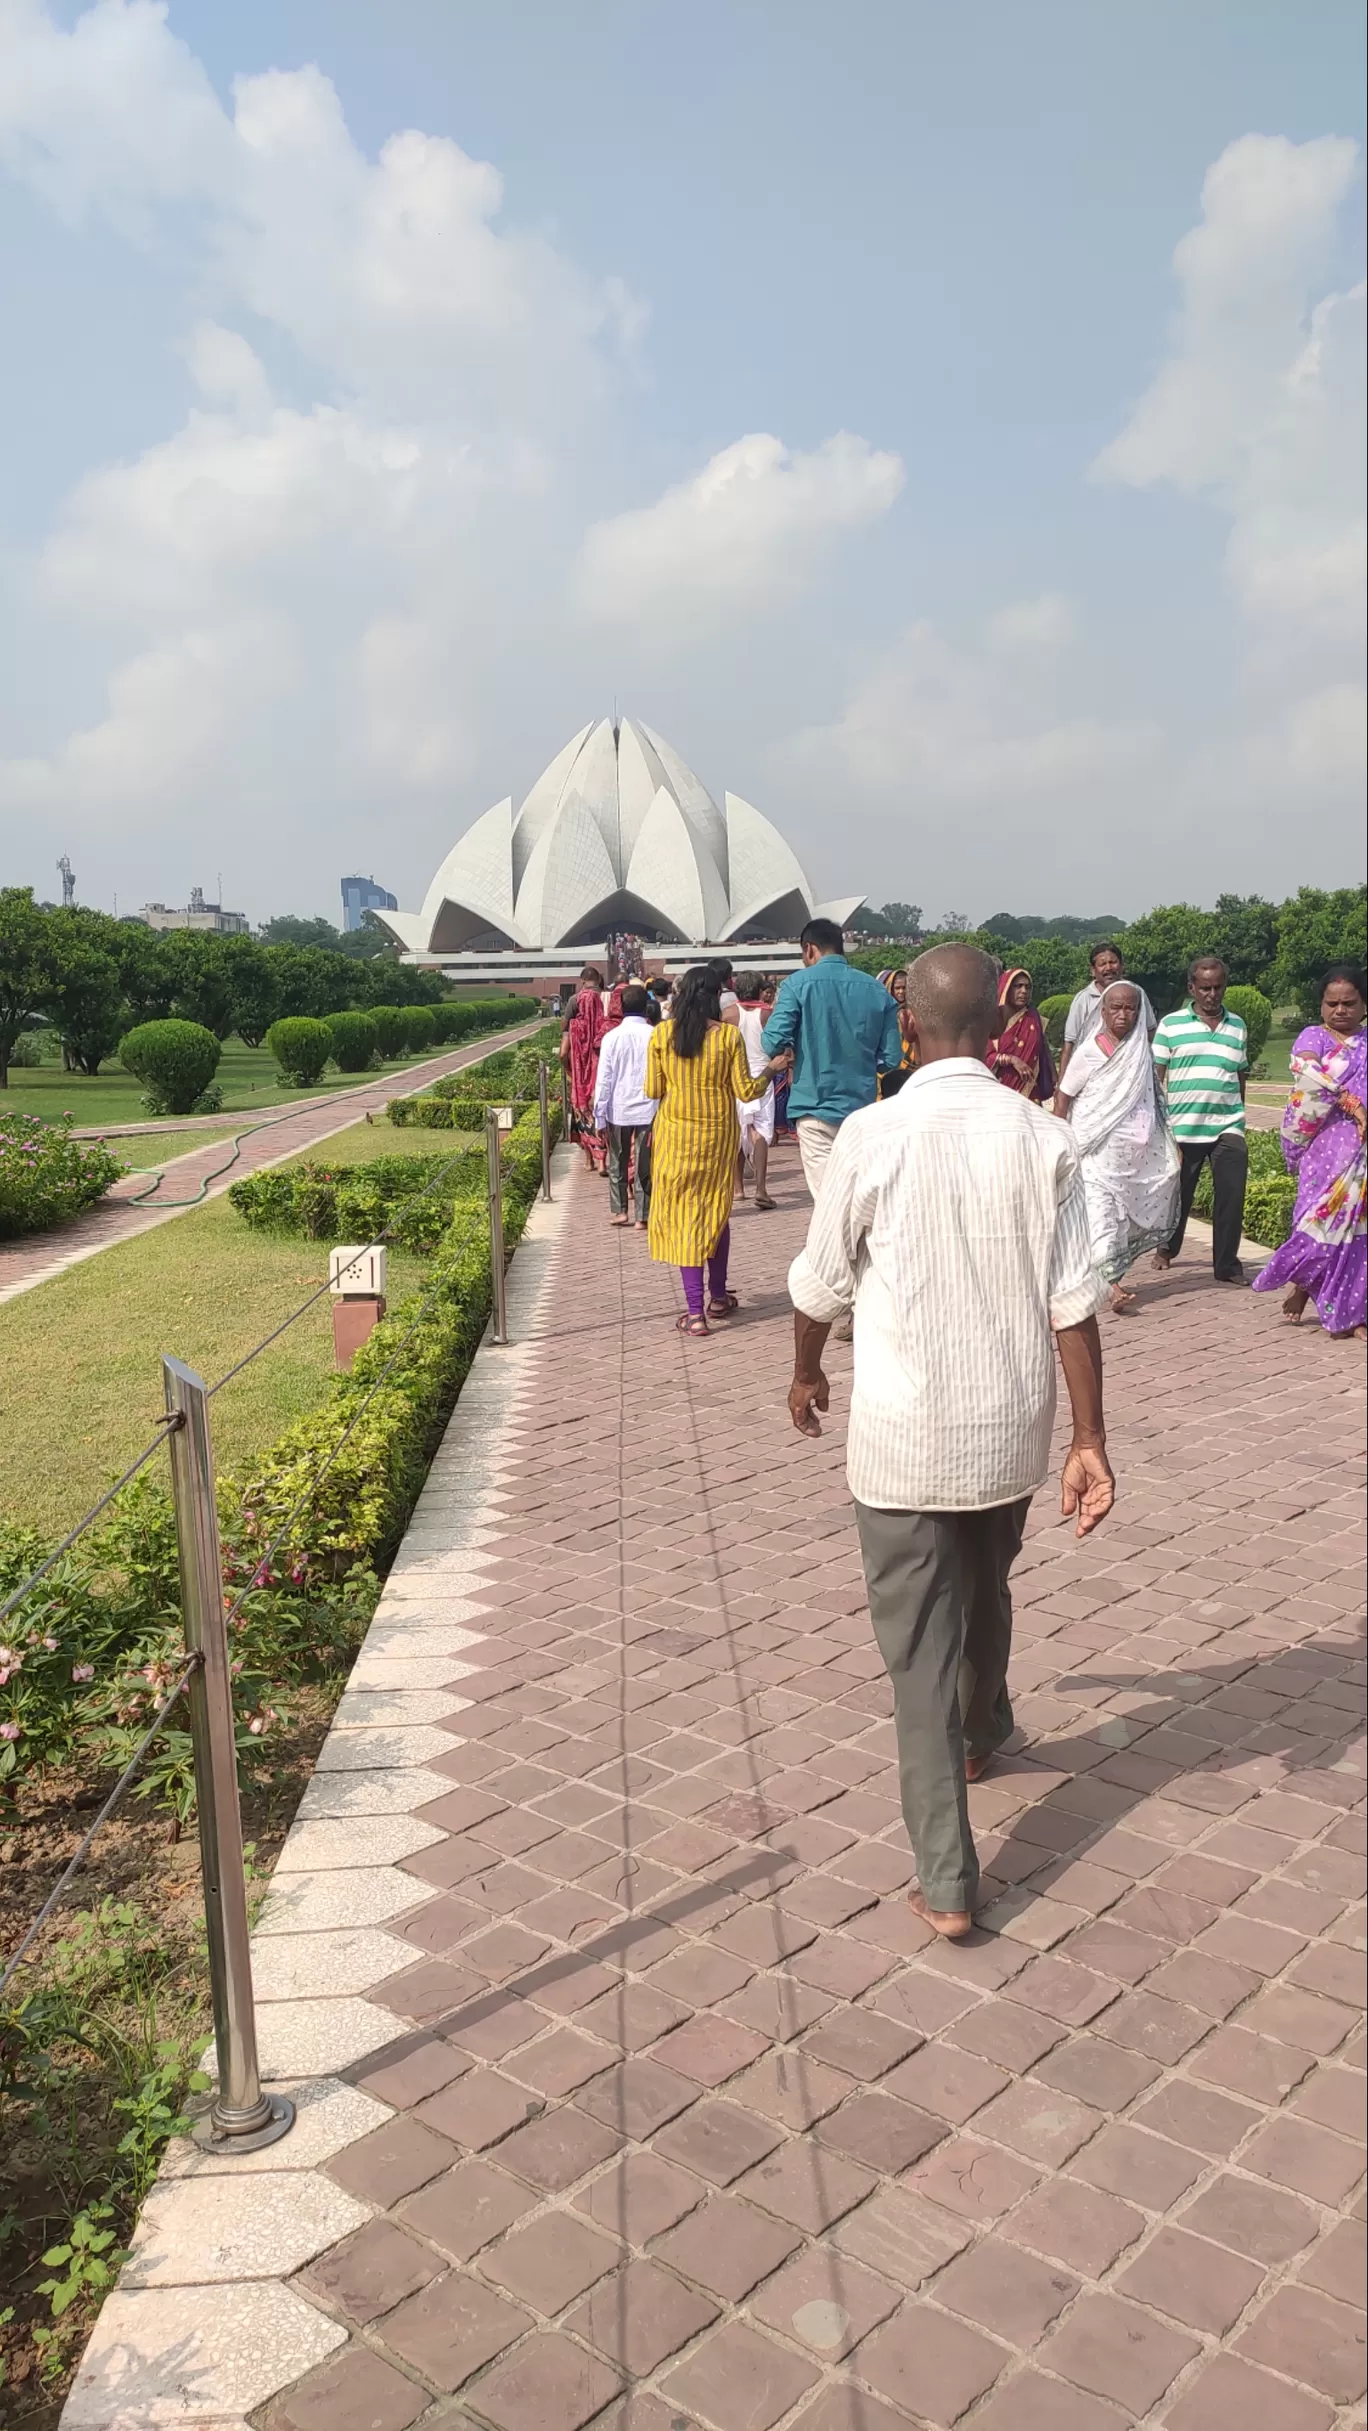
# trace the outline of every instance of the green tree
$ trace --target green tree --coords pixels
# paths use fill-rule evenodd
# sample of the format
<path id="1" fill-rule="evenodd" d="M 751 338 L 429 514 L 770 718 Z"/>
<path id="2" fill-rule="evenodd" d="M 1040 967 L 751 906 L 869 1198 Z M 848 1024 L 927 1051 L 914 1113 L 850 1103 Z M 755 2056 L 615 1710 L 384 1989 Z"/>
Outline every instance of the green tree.
<path id="1" fill-rule="evenodd" d="M 275 917 L 262 925 L 258 934 L 262 943 L 338 951 L 341 946 L 343 933 L 322 916 L 311 917 L 283 915 Z"/>
<path id="2" fill-rule="evenodd" d="M 66 1068 L 94 1077 L 105 1057 L 112 1054 L 129 1022 L 124 993 L 117 966 L 109 956 L 94 951 L 79 933 L 63 939 L 59 929 L 66 916 L 59 911 L 53 917 L 58 965 L 47 1008 L 61 1040 Z"/>
<path id="3" fill-rule="evenodd" d="M 923 914 L 920 906 L 893 900 L 882 907 L 881 917 L 888 933 L 901 938 L 914 939 L 920 934 Z"/>
<path id="4" fill-rule="evenodd" d="M 110 935 L 102 935 L 101 946 L 115 960 L 133 1020 L 140 1024 L 169 1017 L 176 993 L 176 967 L 170 954 L 168 934 L 152 930 L 139 920 L 109 921 Z"/>
<path id="5" fill-rule="evenodd" d="M 1214 914 L 1183 903 L 1155 908 L 1121 932 L 1116 940 L 1124 956 L 1127 974 L 1144 988 L 1157 1012 L 1163 1014 L 1185 1001 L 1188 963 L 1200 952 L 1216 950 L 1217 922 Z"/>
<path id="6" fill-rule="evenodd" d="M 59 958 L 52 927 L 54 916 L 35 904 L 31 888 L 0 888 L 0 1088 L 7 1088 L 9 1060 L 18 1036 L 46 1009 L 59 975 Z"/>
<path id="7" fill-rule="evenodd" d="M 1012 949 L 1010 959 L 1030 972 L 1036 1005 L 1045 997 L 1060 993 L 1071 995 L 1086 983 L 1088 975 L 1086 952 L 1083 946 L 1052 934 L 1029 937 Z"/>
<path id="8" fill-rule="evenodd" d="M 1216 947 L 1225 961 L 1233 983 L 1261 988 L 1265 977 L 1272 974 L 1278 952 L 1279 912 L 1275 905 L 1261 897 L 1221 894 L 1216 901 Z"/>
<path id="9" fill-rule="evenodd" d="M 272 950 L 243 935 L 224 941 L 229 990 L 232 1027 L 247 1046 L 258 1047 L 280 1010 L 280 985 Z"/>
<path id="10" fill-rule="evenodd" d="M 1348 960 L 1362 968 L 1365 960 L 1365 907 L 1368 902 L 1368 890 L 1361 886 L 1328 891 L 1304 887 L 1279 908 L 1278 954 L 1270 988 L 1276 1003 L 1295 1002 L 1305 1023 L 1318 1020 L 1323 979 L 1326 969 L 1335 961 Z"/>
<path id="11" fill-rule="evenodd" d="M 350 962 L 345 956 L 313 946 L 282 945 L 271 949 L 272 965 L 279 991 L 280 1017 L 320 1019 L 368 1002 L 369 966 Z"/>

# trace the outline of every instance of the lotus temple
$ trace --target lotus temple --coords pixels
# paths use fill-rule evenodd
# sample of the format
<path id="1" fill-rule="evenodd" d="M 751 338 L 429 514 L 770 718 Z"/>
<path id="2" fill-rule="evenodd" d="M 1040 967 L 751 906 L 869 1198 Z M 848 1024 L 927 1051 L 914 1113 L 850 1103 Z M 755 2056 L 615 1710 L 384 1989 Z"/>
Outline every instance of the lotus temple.
<path id="1" fill-rule="evenodd" d="M 816 914 L 845 925 L 864 898 L 818 903 L 793 851 L 769 820 L 743 798 L 726 792 L 721 809 L 679 754 L 651 729 L 624 719 L 587 725 L 554 758 L 516 809 L 510 796 L 477 818 L 438 867 L 419 912 L 383 911 L 377 915 L 402 948 L 406 961 L 440 969 L 455 979 L 553 984 L 574 974 L 585 961 L 605 963 L 610 939 L 631 935 L 656 969 L 680 971 L 705 948 L 752 949 L 772 971 L 796 966 L 800 928 Z"/>

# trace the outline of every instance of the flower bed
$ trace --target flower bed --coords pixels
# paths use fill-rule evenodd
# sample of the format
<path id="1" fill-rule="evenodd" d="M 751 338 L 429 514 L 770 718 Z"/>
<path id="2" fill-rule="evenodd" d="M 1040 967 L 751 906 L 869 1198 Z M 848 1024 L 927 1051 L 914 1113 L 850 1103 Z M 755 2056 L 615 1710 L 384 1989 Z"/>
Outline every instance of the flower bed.
<path id="1" fill-rule="evenodd" d="M 57 1125 L 17 1111 L 0 1111 L 0 1238 L 12 1238 L 65 1222 L 95 1203 L 126 1169 L 102 1144 L 75 1140 L 70 1135 L 70 1115 Z"/>

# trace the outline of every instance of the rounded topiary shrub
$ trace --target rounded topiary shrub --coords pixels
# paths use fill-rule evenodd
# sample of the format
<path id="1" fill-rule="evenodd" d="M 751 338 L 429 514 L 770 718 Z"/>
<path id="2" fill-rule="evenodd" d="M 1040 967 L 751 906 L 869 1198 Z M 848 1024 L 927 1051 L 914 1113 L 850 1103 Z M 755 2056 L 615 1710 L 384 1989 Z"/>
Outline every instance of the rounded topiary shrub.
<path id="1" fill-rule="evenodd" d="M 168 1018 L 139 1025 L 125 1034 L 119 1048 L 121 1064 L 143 1083 L 148 1110 L 158 1114 L 184 1115 L 191 1112 L 213 1079 L 220 1060 L 221 1043 L 208 1028 L 182 1019 Z"/>
<path id="2" fill-rule="evenodd" d="M 326 1024 L 332 1043 L 332 1055 L 339 1069 L 346 1073 L 359 1073 L 368 1070 L 376 1055 L 378 1044 L 375 1022 L 367 1012 L 348 1011 L 328 1016 Z"/>
<path id="3" fill-rule="evenodd" d="M 1072 995 L 1062 993 L 1048 996 L 1041 1001 L 1037 1008 L 1049 1045 L 1056 1059 L 1062 1050 L 1064 1042 L 1064 1027 L 1072 1000 Z"/>
<path id="4" fill-rule="evenodd" d="M 474 1026 L 470 1007 L 449 1002 L 429 1008 L 433 1024 L 433 1038 L 437 1044 L 444 1045 L 456 1042 L 471 1034 Z"/>
<path id="5" fill-rule="evenodd" d="M 408 1019 L 412 1008 L 404 1007 L 376 1006 L 369 1009 L 369 1017 L 375 1028 L 378 1050 L 384 1060 L 393 1060 L 406 1052 L 408 1043 Z"/>
<path id="6" fill-rule="evenodd" d="M 407 1009 L 405 1043 L 410 1052 L 423 1053 L 431 1050 L 438 1039 L 433 1009 L 426 1006 L 415 1006 Z"/>
<path id="7" fill-rule="evenodd" d="M 326 1021 L 304 1017 L 288 1017 L 274 1022 L 267 1032 L 264 1043 L 276 1062 L 283 1079 L 296 1085 L 310 1086 L 319 1078 L 333 1053 L 333 1043 L 329 1025 Z"/>
<path id="8" fill-rule="evenodd" d="M 1244 1020 L 1247 1033 L 1247 1054 L 1251 1065 L 1259 1058 L 1267 1041 L 1272 1024 L 1274 1008 L 1269 999 L 1256 987 L 1249 985 L 1234 985 L 1226 989 L 1225 1006 Z"/>

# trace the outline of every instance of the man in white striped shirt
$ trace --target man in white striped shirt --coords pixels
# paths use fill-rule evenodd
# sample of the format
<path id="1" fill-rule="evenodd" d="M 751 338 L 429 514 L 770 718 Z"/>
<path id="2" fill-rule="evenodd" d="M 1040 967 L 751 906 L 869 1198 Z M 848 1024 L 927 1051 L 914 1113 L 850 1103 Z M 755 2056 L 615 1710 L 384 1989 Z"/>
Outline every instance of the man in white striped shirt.
<path id="1" fill-rule="evenodd" d="M 875 1634 L 893 1685 L 903 1811 L 920 1878 L 910 1904 L 941 1935 L 958 1939 L 970 1930 L 979 1872 L 965 1793 L 1014 1727 L 1006 1682 L 1011 1639 L 1010 1567 L 1019 1550 L 1030 1500 L 1046 1478 L 1055 1401 L 1056 1341 L 1074 1418 L 1062 1480 L 1062 1506 L 1084 1536 L 1111 1510 L 1115 1487 L 1105 1448 L 1096 1310 L 1107 1295 L 1092 1264 L 1079 1160 L 1066 1124 L 995 1081 L 983 1060 L 997 1019 L 995 964 L 973 948 L 946 945 L 921 956 L 908 969 L 908 1006 L 916 1026 L 920 1065 L 895 1098 L 847 1116 L 836 1138 L 804 1249 L 789 1272 L 796 1317 L 791 1416 L 801 1432 L 816 1436 L 829 1397 L 820 1357 L 831 1324 L 854 1307 L 854 1370 L 847 1454 Z"/>

